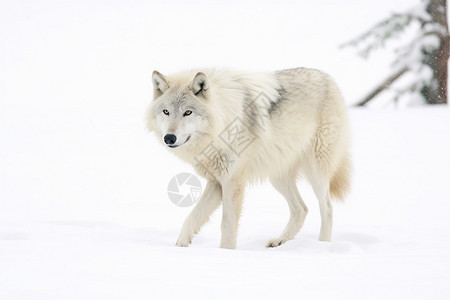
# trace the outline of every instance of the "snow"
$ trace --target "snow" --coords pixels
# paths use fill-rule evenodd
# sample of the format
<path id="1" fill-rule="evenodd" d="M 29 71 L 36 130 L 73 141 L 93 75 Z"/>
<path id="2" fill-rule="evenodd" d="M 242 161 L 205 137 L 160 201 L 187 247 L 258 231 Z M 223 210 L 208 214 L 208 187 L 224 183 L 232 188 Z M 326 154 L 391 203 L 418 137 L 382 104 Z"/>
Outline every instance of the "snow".
<path id="1" fill-rule="evenodd" d="M 136 0 L 126 6 L 120 2 L 61 2 L 58 6 L 50 2 L 4 2 L 0 10 L 1 66 L 0 91 L 0 299 L 277 299 L 450 299 L 450 192 L 447 187 L 450 162 L 450 110 L 444 106 L 391 109 L 350 109 L 353 137 L 352 153 L 355 167 L 352 192 L 343 204 L 335 204 L 334 236 L 331 244 L 317 241 L 320 223 L 318 204 L 308 184 L 299 183 L 300 191 L 310 210 L 303 229 L 294 240 L 274 249 L 265 249 L 265 243 L 280 233 L 288 219 L 288 210 L 285 202 L 267 182 L 249 188 L 246 193 L 237 251 L 219 249 L 221 210 L 217 211 L 189 248 L 174 247 L 178 232 L 190 209 L 175 206 L 168 198 L 166 188 L 171 178 L 178 173 L 193 172 L 192 168 L 178 160 L 145 131 L 143 115 L 151 97 L 150 74 L 154 68 L 167 72 L 198 66 L 221 65 L 253 70 L 307 65 L 328 71 L 337 79 L 349 104 L 372 87 L 388 69 L 391 56 L 379 56 L 369 63 L 337 50 L 338 45 L 398 7 L 389 7 L 388 3 L 352 1 L 337 5 L 332 1 L 297 4 L 284 2 L 272 8 L 268 2 L 257 6 L 253 3 L 215 6 L 200 2 L 168 15 L 173 4 L 150 4 Z M 247 21 L 253 24 L 252 30 L 265 29 L 267 40 L 247 44 L 248 34 L 238 34 Z M 201 15 L 207 11 L 206 26 L 199 39 L 194 29 L 202 26 Z M 235 18 L 229 29 L 221 29 L 227 16 Z M 334 25 L 313 23 L 320 15 Z M 398 1 L 398 6 L 408 7 L 410 1 Z M 348 13 L 350 8 L 358 9 L 359 14 Z M 305 40 L 289 40 L 295 34 Z M 180 35 L 179 43 L 170 37 Z M 326 39 L 317 37 L 332 32 Z M 293 26 L 299 23 L 317 26 Z M 273 56 L 285 49 L 284 55 Z"/>
<path id="2" fill-rule="evenodd" d="M 432 20 L 432 16 L 427 12 L 427 7 L 430 2 L 430 0 L 421 0 L 421 1 L 407 11 L 407 14 L 412 17 L 415 18 L 426 21 L 430 21 Z"/>
<path id="3" fill-rule="evenodd" d="M 174 244 L 180 227 L 189 209 L 176 207 L 167 198 L 166 187 L 171 177 L 180 172 L 193 170 L 174 158 L 144 131 L 139 115 L 143 108 L 124 104 L 91 111 L 78 111 L 71 107 L 10 106 L 7 113 L 2 111 L 1 139 L 7 142 L 2 148 L 0 219 L 0 299 L 157 299 L 192 298 L 197 295 L 203 298 L 228 299 L 234 297 L 249 299 L 267 299 L 276 297 L 287 299 L 307 298 L 370 299 L 447 299 L 450 295 L 450 238 L 449 231 L 450 193 L 447 188 L 450 145 L 447 136 L 450 131 L 449 110 L 443 107 L 394 111 L 354 109 L 350 111 L 353 133 L 353 154 L 355 165 L 353 192 L 344 204 L 335 204 L 334 240 L 330 243 L 317 242 L 320 220 L 316 201 L 308 185 L 298 184 L 310 211 L 305 226 L 295 240 L 275 249 L 264 249 L 265 242 L 279 234 L 288 218 L 286 203 L 267 183 L 250 188 L 247 192 L 237 251 L 218 249 L 220 234 L 220 209 L 189 248 L 175 248 Z"/>

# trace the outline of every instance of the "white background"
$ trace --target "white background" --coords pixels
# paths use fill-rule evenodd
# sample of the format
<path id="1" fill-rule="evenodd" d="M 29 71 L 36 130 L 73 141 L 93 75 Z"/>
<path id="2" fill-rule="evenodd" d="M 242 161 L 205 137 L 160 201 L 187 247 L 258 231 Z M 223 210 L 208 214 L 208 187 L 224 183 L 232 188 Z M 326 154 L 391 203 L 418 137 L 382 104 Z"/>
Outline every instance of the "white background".
<path id="1" fill-rule="evenodd" d="M 340 86 L 348 104 L 354 103 L 389 72 L 392 55 L 388 50 L 377 53 L 368 62 L 356 57 L 354 49 L 339 50 L 338 46 L 359 34 L 385 16 L 413 5 L 416 1 L 320 1 L 211 2 L 199 1 L 193 3 L 134 1 L 0 1 L 0 299 L 191 299 L 275 299 L 448 299 L 450 272 L 450 194 L 448 188 L 450 116 L 446 107 L 418 107 L 393 110 L 386 95 L 369 110 L 350 109 L 353 135 L 352 153 L 355 167 L 353 189 L 345 204 L 335 206 L 335 231 L 333 243 L 317 242 L 320 221 L 316 201 L 307 183 L 299 183 L 299 188 L 310 210 L 305 226 L 295 240 L 275 249 L 264 249 L 265 242 L 280 233 L 288 218 L 286 202 L 266 183 L 247 190 L 237 251 L 218 250 L 220 234 L 220 209 L 188 249 L 174 248 L 179 228 L 190 209 L 176 207 L 168 199 L 165 186 L 175 174 L 194 171 L 170 154 L 144 127 L 144 112 L 151 100 L 150 74 L 155 68 L 164 73 L 200 67 L 230 67 L 254 71 L 302 66 L 318 68 L 332 75 Z"/>

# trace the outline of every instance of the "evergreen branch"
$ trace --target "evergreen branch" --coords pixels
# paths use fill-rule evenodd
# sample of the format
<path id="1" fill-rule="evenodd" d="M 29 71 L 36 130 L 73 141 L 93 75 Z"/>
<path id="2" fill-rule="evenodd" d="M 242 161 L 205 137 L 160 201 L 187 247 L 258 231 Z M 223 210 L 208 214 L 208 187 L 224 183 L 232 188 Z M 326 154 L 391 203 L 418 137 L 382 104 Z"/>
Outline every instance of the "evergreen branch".
<path id="1" fill-rule="evenodd" d="M 421 52 L 426 44 L 424 41 L 427 38 L 434 35 L 440 38 L 440 34 L 439 31 L 428 31 L 430 32 L 425 32 L 411 41 L 405 45 L 401 47 L 399 47 L 394 50 L 398 57 L 390 66 L 406 65 L 410 64 L 407 61 L 411 55 L 415 55 L 418 51 Z"/>
<path id="2" fill-rule="evenodd" d="M 355 104 L 355 106 L 359 106 L 360 107 L 365 105 L 378 95 L 381 92 L 387 89 L 398 79 L 409 70 L 407 67 L 403 67 L 395 73 L 390 76 L 386 79 L 380 84 L 371 92 L 365 97 L 362 100 Z"/>
<path id="3" fill-rule="evenodd" d="M 390 17 L 380 22 L 366 32 L 354 39 L 341 45 L 340 44 L 340 48 L 349 47 L 347 46 L 357 47 L 362 44 L 366 43 L 366 46 L 361 50 L 357 53 L 362 57 L 367 58 L 373 50 L 375 50 L 384 46 L 386 41 L 394 37 L 398 37 L 404 30 L 407 27 L 414 21 L 418 21 L 421 23 L 427 21 L 417 16 L 410 14 L 394 14 Z"/>

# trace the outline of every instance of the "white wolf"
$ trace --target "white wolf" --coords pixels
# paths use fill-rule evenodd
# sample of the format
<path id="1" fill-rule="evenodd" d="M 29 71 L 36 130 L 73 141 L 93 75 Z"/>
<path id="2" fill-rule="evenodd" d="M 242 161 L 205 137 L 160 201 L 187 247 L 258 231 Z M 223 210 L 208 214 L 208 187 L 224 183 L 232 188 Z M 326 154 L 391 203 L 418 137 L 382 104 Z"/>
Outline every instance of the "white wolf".
<path id="1" fill-rule="evenodd" d="M 250 182 L 268 178 L 277 191 L 287 200 L 290 211 L 290 218 L 282 234 L 268 242 L 267 247 L 276 247 L 294 238 L 304 223 L 308 210 L 297 189 L 296 179 L 303 175 L 309 180 L 319 201 L 321 220 L 320 241 L 330 241 L 332 230 L 332 209 L 331 198 L 342 199 L 349 188 L 351 162 L 348 155 L 349 139 L 349 128 L 346 111 L 339 89 L 329 76 L 317 70 L 302 68 L 296 68 L 269 73 L 249 73 L 232 70 L 205 69 L 200 72 L 185 72 L 165 77 L 157 71 L 153 71 L 154 98 L 147 113 L 147 123 L 149 130 L 155 132 L 159 140 L 181 159 L 193 165 L 198 173 L 208 180 L 203 195 L 184 223 L 177 241 L 176 246 L 188 246 L 215 209 L 222 203 L 223 212 L 221 229 L 222 233 L 220 247 L 232 249 L 236 247 L 238 225 L 245 186 Z"/>

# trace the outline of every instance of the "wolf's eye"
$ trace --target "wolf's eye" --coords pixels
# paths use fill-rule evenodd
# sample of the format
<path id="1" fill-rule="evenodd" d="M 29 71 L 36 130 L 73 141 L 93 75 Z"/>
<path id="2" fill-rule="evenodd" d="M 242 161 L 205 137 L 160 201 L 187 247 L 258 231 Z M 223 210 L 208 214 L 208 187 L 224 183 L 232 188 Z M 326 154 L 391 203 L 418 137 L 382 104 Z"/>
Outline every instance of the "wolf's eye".
<path id="1" fill-rule="evenodd" d="M 192 114 L 192 111 L 190 110 L 186 110 L 183 116 L 188 116 Z"/>
<path id="2" fill-rule="evenodd" d="M 165 115 L 169 115 L 169 111 L 166 109 L 164 109 L 163 112 Z"/>

